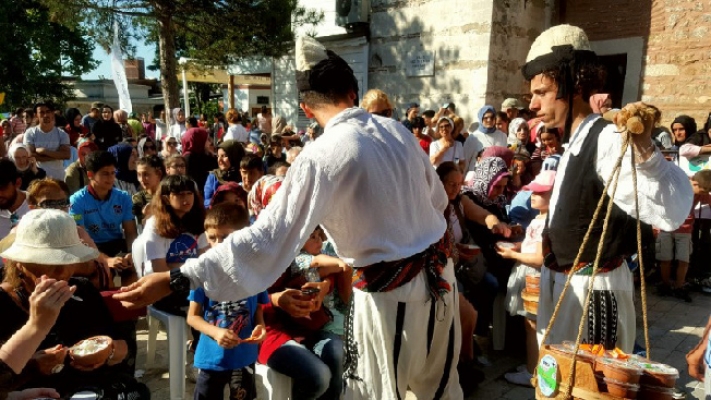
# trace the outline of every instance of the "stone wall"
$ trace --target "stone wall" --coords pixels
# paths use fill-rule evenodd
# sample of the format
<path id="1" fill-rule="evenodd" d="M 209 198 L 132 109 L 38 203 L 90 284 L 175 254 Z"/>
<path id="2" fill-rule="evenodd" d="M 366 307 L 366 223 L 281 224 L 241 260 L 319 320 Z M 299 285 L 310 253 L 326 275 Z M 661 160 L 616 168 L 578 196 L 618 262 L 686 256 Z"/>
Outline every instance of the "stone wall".
<path id="1" fill-rule="evenodd" d="M 525 105 L 524 98 L 529 98 L 529 85 L 522 76 L 521 70 L 531 45 L 535 39 L 545 28 L 546 0 L 495 0 L 494 5 L 491 30 L 491 40 L 489 56 L 489 67 L 486 96 L 486 102 L 498 109 L 505 98 L 512 97 L 518 98 Z"/>
<path id="2" fill-rule="evenodd" d="M 477 110 L 485 101 L 487 88 L 491 22 L 494 0 L 372 0 L 370 57 L 369 70 L 369 87 L 382 89 L 390 96 L 402 117 L 408 102 L 419 102 L 422 110 L 439 108 L 444 103 L 455 102 L 458 113 L 464 118 L 467 125 L 475 119 Z M 407 77 L 406 62 L 409 55 L 419 51 L 435 52 L 434 76 L 418 77 Z"/>
<path id="3" fill-rule="evenodd" d="M 699 127 L 703 125 L 711 108 L 711 43 L 709 37 L 711 26 L 711 3 L 691 0 L 657 0 L 621 2 L 612 0 L 586 1 L 567 1 L 560 14 L 565 22 L 580 26 L 587 32 L 591 40 L 604 40 L 640 36 L 644 38 L 644 54 L 641 78 L 641 99 L 657 106 L 663 111 L 663 122 L 667 127 L 677 114 L 688 114 L 695 118 Z"/>

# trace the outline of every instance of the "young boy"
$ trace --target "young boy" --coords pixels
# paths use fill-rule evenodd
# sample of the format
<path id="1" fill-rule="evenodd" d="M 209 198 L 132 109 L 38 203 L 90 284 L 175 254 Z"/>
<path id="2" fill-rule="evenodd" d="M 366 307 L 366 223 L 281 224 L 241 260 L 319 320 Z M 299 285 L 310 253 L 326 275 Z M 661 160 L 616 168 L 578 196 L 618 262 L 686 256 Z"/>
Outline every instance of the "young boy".
<path id="1" fill-rule="evenodd" d="M 527 362 L 524 368 L 519 368 L 517 372 L 504 374 L 505 379 L 511 383 L 524 386 L 531 386 L 530 381 L 534 369 L 538 361 L 538 347 L 536 331 L 536 316 L 525 311 L 521 297 L 521 291 L 525 285 L 525 277 L 529 275 L 540 275 L 540 268 L 543 263 L 542 234 L 547 216 L 551 194 L 556 175 L 556 171 L 544 170 L 523 190 L 532 191 L 531 200 L 531 207 L 539 211 L 539 215 L 527 227 L 524 241 L 520 245 L 520 250 L 497 247 L 497 251 L 502 257 L 516 260 L 518 263 L 512 272 L 509 280 L 506 303 L 511 315 L 520 315 L 526 318 L 526 334 Z"/>
<path id="2" fill-rule="evenodd" d="M 324 326 L 323 330 L 340 336 L 344 336 L 344 321 L 352 290 L 351 284 L 353 272 L 352 268 L 345 262 L 337 257 L 326 247 L 330 244 L 324 242 L 324 234 L 320 227 L 317 227 L 306 242 L 292 265 L 292 273 L 303 272 L 308 281 L 319 281 L 323 279 L 331 279 L 331 287 L 336 288 L 324 297 L 323 304 L 332 313 L 333 319 Z"/>
<path id="3" fill-rule="evenodd" d="M 189 292 L 190 305 L 187 317 L 187 323 L 202 334 L 194 356 L 194 364 L 199 370 L 194 396 L 195 400 L 210 400 L 223 398 L 224 387 L 228 384 L 231 399 L 241 399 L 250 400 L 256 398 L 254 367 L 258 353 L 258 344 L 264 340 L 266 335 L 261 306 L 269 302 L 269 298 L 266 292 L 235 302 L 216 302 L 207 298 L 202 288 Z M 247 211 L 242 207 L 231 204 L 219 204 L 208 210 L 205 221 L 205 233 L 211 248 L 220 243 L 232 232 L 249 225 L 249 217 Z"/>
<path id="4" fill-rule="evenodd" d="M 662 281 L 658 288 L 658 294 L 662 296 L 673 295 L 687 302 L 692 301 L 688 290 L 685 286 L 692 247 L 692 234 L 695 216 L 694 210 L 703 197 L 707 196 L 711 190 L 711 170 L 703 170 L 695 173 L 691 178 L 691 182 L 694 193 L 694 200 L 690 214 L 681 226 L 673 232 L 660 231 L 657 238 L 657 259 L 660 263 Z M 671 264 L 674 259 L 678 261 L 675 282 L 671 283 Z"/>

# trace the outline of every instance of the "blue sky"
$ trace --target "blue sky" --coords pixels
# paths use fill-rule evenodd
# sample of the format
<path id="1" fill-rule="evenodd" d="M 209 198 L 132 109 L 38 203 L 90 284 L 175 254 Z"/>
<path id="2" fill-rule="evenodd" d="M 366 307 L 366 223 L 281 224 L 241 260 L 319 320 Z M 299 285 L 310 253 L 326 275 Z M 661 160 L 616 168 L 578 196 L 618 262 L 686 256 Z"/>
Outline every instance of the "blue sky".
<path id="1" fill-rule="evenodd" d="M 108 54 L 101 48 L 98 45 L 93 52 L 93 58 L 101 63 L 94 71 L 82 76 L 82 79 L 87 80 L 99 79 L 100 75 L 107 79 L 112 79 L 111 67 Z M 151 44 L 146 45 L 142 43 L 137 43 L 136 57 L 141 57 L 145 59 L 145 65 L 147 66 L 153 63 L 155 51 L 153 45 Z M 156 71 L 151 71 L 146 69 L 146 78 L 158 78 L 160 72 Z"/>

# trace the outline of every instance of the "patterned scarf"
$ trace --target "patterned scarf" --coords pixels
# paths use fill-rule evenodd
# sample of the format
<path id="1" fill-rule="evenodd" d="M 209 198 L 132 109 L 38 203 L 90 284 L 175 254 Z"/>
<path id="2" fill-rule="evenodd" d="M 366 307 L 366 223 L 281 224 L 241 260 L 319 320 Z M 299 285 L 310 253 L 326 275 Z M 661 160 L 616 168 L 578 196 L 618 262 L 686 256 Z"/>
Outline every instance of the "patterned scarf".
<path id="1" fill-rule="evenodd" d="M 465 183 L 464 191 L 471 191 L 481 206 L 486 206 L 495 205 L 503 209 L 506 204 L 506 198 L 503 194 L 492 200 L 488 197 L 492 186 L 501 179 L 510 176 L 507 165 L 503 159 L 498 157 L 489 157 L 481 160 L 476 166 L 474 172 L 474 176 L 472 180 Z"/>

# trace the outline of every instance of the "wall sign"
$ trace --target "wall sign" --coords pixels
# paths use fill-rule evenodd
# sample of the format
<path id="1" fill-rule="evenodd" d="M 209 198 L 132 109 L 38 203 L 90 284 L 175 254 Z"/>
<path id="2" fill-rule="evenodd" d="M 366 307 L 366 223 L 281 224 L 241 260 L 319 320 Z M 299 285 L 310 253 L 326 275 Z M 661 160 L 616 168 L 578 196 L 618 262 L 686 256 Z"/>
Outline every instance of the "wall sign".
<path id="1" fill-rule="evenodd" d="M 410 55 L 407 59 L 407 70 L 406 72 L 408 77 L 417 76 L 434 76 L 434 52 L 422 51 L 418 51 L 410 54 Z"/>

